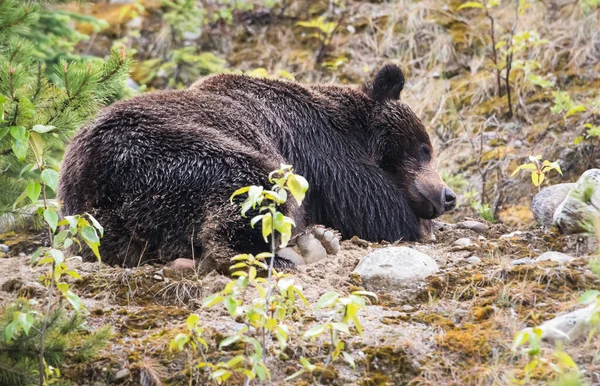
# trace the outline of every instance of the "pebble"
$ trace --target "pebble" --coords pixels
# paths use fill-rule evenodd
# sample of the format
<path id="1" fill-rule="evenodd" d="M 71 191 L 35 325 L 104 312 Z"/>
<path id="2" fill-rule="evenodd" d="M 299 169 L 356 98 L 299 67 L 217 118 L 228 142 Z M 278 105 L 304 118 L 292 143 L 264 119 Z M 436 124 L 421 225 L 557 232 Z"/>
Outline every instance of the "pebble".
<path id="1" fill-rule="evenodd" d="M 571 262 L 575 260 L 575 258 L 569 255 L 560 252 L 552 251 L 548 251 L 550 252 L 546 252 L 539 256 L 535 259 L 536 262 L 541 261 L 553 261 L 561 263 L 566 263 Z"/>
<path id="2" fill-rule="evenodd" d="M 456 226 L 460 229 L 468 229 L 474 231 L 478 233 L 483 234 L 487 233 L 488 229 L 486 225 L 482 223 L 477 221 L 467 220 L 468 221 L 463 221 L 456 224 Z"/>
<path id="3" fill-rule="evenodd" d="M 533 262 L 533 260 L 531 258 L 527 257 L 525 258 L 523 258 L 511 261 L 511 264 L 516 266 L 519 265 L 523 265 L 532 264 Z"/>
<path id="4" fill-rule="evenodd" d="M 475 256 L 470 256 L 472 257 L 467 258 L 466 261 L 472 264 L 478 264 L 482 262 L 482 261 L 479 257 Z"/>
<path id="5" fill-rule="evenodd" d="M 10 249 L 7 245 L 3 244 L 0 244 L 0 252 L 7 253 L 8 253 Z"/>
<path id="6" fill-rule="evenodd" d="M 460 238 L 453 243 L 454 246 L 457 246 L 464 247 L 472 245 L 472 243 L 471 239 L 467 238 Z"/>
<path id="7" fill-rule="evenodd" d="M 126 368 L 120 370 L 115 374 L 114 379 L 114 381 L 120 381 L 124 380 L 130 376 L 130 370 Z"/>

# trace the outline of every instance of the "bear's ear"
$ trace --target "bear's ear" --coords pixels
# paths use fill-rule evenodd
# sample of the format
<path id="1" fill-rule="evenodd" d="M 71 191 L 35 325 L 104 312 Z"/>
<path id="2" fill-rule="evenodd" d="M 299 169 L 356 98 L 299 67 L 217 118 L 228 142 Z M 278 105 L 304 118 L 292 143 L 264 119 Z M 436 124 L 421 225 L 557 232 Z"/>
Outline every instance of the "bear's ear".
<path id="1" fill-rule="evenodd" d="M 393 64 L 386 64 L 376 75 L 372 84 L 365 88 L 365 91 L 374 99 L 381 102 L 387 100 L 398 100 L 404 85 L 404 75 L 401 69 L 397 66 Z"/>

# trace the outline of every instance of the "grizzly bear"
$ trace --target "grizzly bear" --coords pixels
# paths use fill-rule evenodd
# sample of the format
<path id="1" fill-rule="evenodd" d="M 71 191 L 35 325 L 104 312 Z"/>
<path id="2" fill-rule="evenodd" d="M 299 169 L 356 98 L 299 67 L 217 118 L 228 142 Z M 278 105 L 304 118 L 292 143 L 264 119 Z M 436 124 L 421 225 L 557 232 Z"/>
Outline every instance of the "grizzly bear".
<path id="1" fill-rule="evenodd" d="M 206 77 L 185 90 L 147 93 L 107 107 L 95 121 L 79 131 L 68 148 L 63 163 L 58 193 L 63 215 L 91 212 L 106 229 L 100 250 L 104 262 L 130 267 L 149 262 L 165 263 L 180 258 L 197 258 L 205 269 L 225 270 L 236 253 L 255 253 L 268 250 L 258 225 L 254 230 L 249 225 L 250 213 L 241 218 L 238 202 L 229 203 L 231 193 L 242 186 L 255 185 L 269 186 L 267 175 L 283 163 L 293 165 L 295 172 L 305 177 L 310 185 L 303 207 L 287 203 L 283 212 L 294 219 L 300 232 L 306 225 L 319 224 L 338 230 L 345 239 L 355 236 L 372 241 L 416 240 L 422 236 L 423 221 L 437 217 L 454 206 L 456 197 L 434 170 L 432 144 L 422 122 L 400 98 L 405 76 L 399 67 L 387 64 L 376 75 L 373 82 L 356 87 L 328 84 L 304 85 L 294 82 L 227 74 Z"/>

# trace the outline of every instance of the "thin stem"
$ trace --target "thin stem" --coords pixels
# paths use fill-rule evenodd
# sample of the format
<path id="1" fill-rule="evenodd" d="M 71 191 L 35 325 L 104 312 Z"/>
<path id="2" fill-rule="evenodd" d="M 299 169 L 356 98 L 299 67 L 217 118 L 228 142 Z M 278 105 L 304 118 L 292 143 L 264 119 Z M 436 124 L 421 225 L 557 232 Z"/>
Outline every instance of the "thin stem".
<path id="1" fill-rule="evenodd" d="M 327 370 L 327 369 L 333 358 L 332 357 L 335 345 L 335 333 L 333 327 L 330 326 L 330 335 L 331 339 L 330 348 L 329 352 L 328 357 L 324 365 L 324 368 L 319 377 L 318 383 L 321 384 L 321 380 L 323 375 Z"/>
<path id="2" fill-rule="evenodd" d="M 209 366 L 208 367 L 208 362 L 204 352 L 201 344 L 198 340 L 196 335 L 197 333 L 196 331 L 192 330 L 192 337 L 200 354 L 202 358 L 202 359 L 206 365 L 205 367 L 209 373 L 209 377 L 214 385 L 217 386 L 216 380 L 212 379 L 212 372 Z"/>
<path id="3" fill-rule="evenodd" d="M 266 300 L 265 298 L 266 305 L 265 303 L 266 308 L 265 311 L 268 318 L 269 311 L 271 295 L 272 291 L 272 274 L 274 265 L 276 250 L 276 245 L 275 228 L 274 221 L 276 209 L 276 205 L 272 205 L 270 209 L 272 218 L 271 221 L 271 253 L 272 255 L 269 263 L 268 276 L 268 280 L 267 284 L 268 286 Z M 268 349 L 265 329 L 263 326 L 263 333 L 262 337 L 263 341 L 263 346 L 266 354 Z"/>

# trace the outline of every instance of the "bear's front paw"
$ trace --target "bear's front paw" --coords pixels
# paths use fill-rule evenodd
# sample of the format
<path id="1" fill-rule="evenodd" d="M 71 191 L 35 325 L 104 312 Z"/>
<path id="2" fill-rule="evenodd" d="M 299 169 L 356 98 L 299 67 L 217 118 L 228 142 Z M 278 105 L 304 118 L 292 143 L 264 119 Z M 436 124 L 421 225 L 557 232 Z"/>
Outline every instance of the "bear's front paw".
<path id="1" fill-rule="evenodd" d="M 278 257 L 288 260 L 296 265 L 311 264 L 326 258 L 328 254 L 334 255 L 338 253 L 340 249 L 340 236 L 337 231 L 320 226 L 314 226 L 294 238 L 291 245 L 278 251 Z"/>

